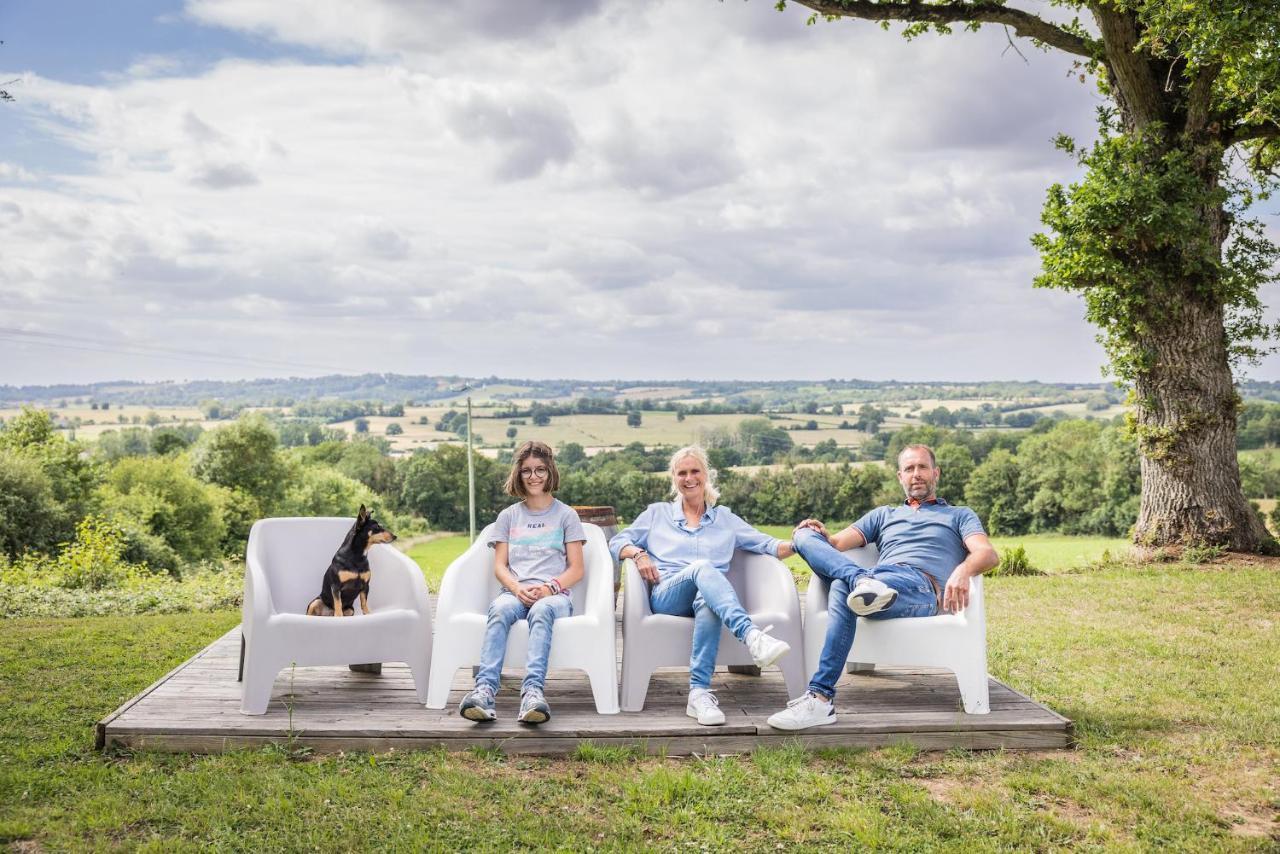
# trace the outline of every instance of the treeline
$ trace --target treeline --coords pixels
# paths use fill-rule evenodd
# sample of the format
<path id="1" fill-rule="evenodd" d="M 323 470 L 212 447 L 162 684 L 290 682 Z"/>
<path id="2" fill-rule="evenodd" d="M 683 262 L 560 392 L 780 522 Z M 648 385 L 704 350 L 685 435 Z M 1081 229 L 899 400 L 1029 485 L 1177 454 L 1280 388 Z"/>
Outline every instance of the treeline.
<path id="1" fill-rule="evenodd" d="M 210 431 L 189 424 L 131 428 L 104 433 L 96 443 L 70 441 L 57 432 L 47 411 L 27 409 L 0 428 L 0 564 L 25 554 L 70 555 L 85 536 L 118 543 L 125 562 L 178 576 L 189 565 L 242 555 L 249 528 L 258 517 L 288 515 L 349 515 L 363 502 L 400 534 L 428 525 L 445 530 L 467 529 L 467 460 L 465 448 L 451 443 L 392 459 L 386 439 L 325 434 L 322 425 L 249 416 Z M 816 451 L 788 446 L 790 434 L 762 418 L 745 420 L 735 431 L 713 431 L 706 436 L 712 465 L 721 469 L 722 502 L 755 524 L 790 524 L 812 514 L 834 521 L 854 519 L 875 505 L 901 500 L 892 462 L 905 444 L 924 443 L 934 447 L 942 469 L 941 496 L 974 507 L 994 535 L 1048 532 L 1124 536 L 1136 519 L 1140 486 L 1137 446 L 1122 422 L 1042 419 L 1027 432 L 973 432 L 921 424 L 873 437 L 876 452 L 889 462 L 840 460 L 828 466 L 787 466 L 750 473 L 731 468 L 755 460 L 812 460 Z M 558 449 L 562 499 L 569 503 L 612 505 L 625 520 L 670 494 L 665 469 L 671 448 L 646 449 L 641 443 L 588 457 L 581 445 L 570 443 Z M 475 457 L 478 522 L 484 525 L 512 500 L 500 491 L 511 457 Z M 1280 474 L 1268 459 L 1244 465 L 1246 489 L 1280 491 Z M 1275 406 L 1242 419 L 1242 425 L 1264 432 Z"/>

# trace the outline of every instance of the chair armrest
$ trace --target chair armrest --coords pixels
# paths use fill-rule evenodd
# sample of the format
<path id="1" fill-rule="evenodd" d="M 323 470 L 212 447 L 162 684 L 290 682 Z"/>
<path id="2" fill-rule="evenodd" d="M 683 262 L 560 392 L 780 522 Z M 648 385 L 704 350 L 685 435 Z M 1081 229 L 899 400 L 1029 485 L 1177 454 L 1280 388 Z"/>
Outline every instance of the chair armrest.
<path id="1" fill-rule="evenodd" d="M 649 598 L 649 586 L 642 578 L 636 565 L 632 559 L 624 559 L 622 569 L 624 580 L 624 623 L 631 621 L 638 621 L 651 615 L 652 611 Z"/>
<path id="2" fill-rule="evenodd" d="M 245 577 L 242 611 L 242 622 L 247 632 L 252 624 L 264 622 L 275 612 L 269 584 L 266 576 L 260 526 L 256 522 L 251 531 L 246 550 Z"/>
<path id="3" fill-rule="evenodd" d="M 829 604 L 830 581 L 811 571 L 805 602 L 805 612 L 806 616 L 818 613 L 824 613 L 828 610 Z"/>
<path id="4" fill-rule="evenodd" d="M 371 608 L 404 608 L 421 612 L 429 610 L 429 592 L 420 567 L 408 555 L 389 545 L 381 544 L 373 547 L 368 554 L 371 570 L 370 594 Z"/>
<path id="5" fill-rule="evenodd" d="M 584 610 L 587 614 L 596 615 L 612 623 L 614 608 L 613 585 L 613 563 L 603 531 L 594 524 L 584 523 L 583 527 L 587 537 L 583 550 L 584 570 L 584 582 L 587 586 Z"/>
<path id="6" fill-rule="evenodd" d="M 493 585 L 492 552 L 487 545 L 488 526 L 473 544 L 449 565 L 442 579 L 437 601 L 437 622 L 458 613 L 486 613 L 491 600 L 490 592 Z"/>
<path id="7" fill-rule="evenodd" d="M 748 612 L 760 612 L 781 607 L 784 611 L 799 610 L 799 600 L 793 577 L 784 563 L 771 555 L 753 554 L 745 558 L 744 573 L 746 581 L 742 604 Z"/>

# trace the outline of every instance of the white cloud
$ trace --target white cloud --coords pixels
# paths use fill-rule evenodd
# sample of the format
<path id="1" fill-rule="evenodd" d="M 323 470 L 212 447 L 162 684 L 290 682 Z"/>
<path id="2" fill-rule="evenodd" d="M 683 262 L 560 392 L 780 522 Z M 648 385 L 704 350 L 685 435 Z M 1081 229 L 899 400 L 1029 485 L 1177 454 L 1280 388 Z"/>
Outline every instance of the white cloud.
<path id="1" fill-rule="evenodd" d="M 802 10 L 778 14 L 768 2 L 401 3 L 192 0 L 184 25 L 225 27 L 338 59 L 230 59 L 198 71 L 142 54 L 132 72 L 92 86 L 30 76 L 12 114 L 23 130 L 84 161 L 76 170 L 30 154 L 0 162 L 0 314 L 69 333 L 89 318 L 175 348 L 207 342 L 245 357 L 407 372 L 606 377 L 1095 378 L 1102 357 L 1075 297 L 1030 289 L 1038 263 L 1030 244 L 1047 184 L 1075 174 L 1048 140 L 1058 131 L 1089 135 L 1095 95 L 1065 77 L 1068 59 L 1027 50 L 1028 63 L 1009 53 L 999 31 L 906 43 L 867 24 L 805 25 Z M 59 353 L 19 372 L 0 341 L 0 383 L 245 373 L 247 369 Z"/>

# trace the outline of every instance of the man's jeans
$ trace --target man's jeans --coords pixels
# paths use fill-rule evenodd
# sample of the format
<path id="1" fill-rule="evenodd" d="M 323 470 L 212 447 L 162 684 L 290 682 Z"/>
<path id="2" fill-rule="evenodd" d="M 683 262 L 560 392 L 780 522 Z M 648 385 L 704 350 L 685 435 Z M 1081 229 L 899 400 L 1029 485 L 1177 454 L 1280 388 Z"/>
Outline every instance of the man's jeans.
<path id="1" fill-rule="evenodd" d="M 532 688 L 543 689 L 552 637 L 553 621 L 572 614 L 572 602 L 568 595 L 559 594 L 547 596 L 538 600 L 530 607 L 523 604 L 514 594 L 504 590 L 491 604 L 488 610 L 486 629 L 481 651 L 480 669 L 476 677 L 476 685 L 487 684 L 496 694 L 504 660 L 510 627 L 520 619 L 528 619 L 528 634 L 526 672 L 521 691 Z"/>
<path id="2" fill-rule="evenodd" d="M 718 650 L 722 623 L 741 641 L 754 625 L 744 610 L 726 576 L 706 560 L 697 560 L 681 570 L 664 574 L 650 591 L 650 602 L 653 613 L 695 618 L 690 665 L 690 688 L 709 688 Z"/>
<path id="3" fill-rule="evenodd" d="M 796 532 L 793 539 L 796 550 L 818 576 L 830 580 L 827 630 L 817 670 L 809 682 L 809 690 L 830 698 L 835 697 L 835 685 L 843 670 L 854 640 L 857 617 L 847 606 L 847 595 L 861 577 L 871 576 L 897 591 L 898 595 L 891 607 L 865 618 L 878 620 L 895 618 L 934 616 L 939 606 L 933 587 L 921 571 L 906 565 L 881 564 L 871 568 L 862 568 L 828 543 L 825 537 L 812 530 Z"/>

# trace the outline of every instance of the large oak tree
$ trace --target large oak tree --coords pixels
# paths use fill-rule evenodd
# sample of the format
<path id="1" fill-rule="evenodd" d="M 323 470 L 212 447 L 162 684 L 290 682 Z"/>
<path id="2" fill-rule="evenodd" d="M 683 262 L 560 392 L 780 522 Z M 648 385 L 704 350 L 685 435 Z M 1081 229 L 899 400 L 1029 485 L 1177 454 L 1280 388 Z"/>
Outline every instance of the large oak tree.
<path id="1" fill-rule="evenodd" d="M 1057 21 L 992 0 L 976 2 L 929 2 L 892 0 L 794 0 L 814 11 L 814 19 L 859 18 L 883 23 L 904 22 L 906 36 L 1001 24 L 1013 38 L 1076 56 L 1082 79 L 1093 77 L 1109 106 L 1100 111 L 1100 139 L 1085 148 L 1062 136 L 1057 142 L 1088 170 L 1078 184 L 1051 186 L 1042 216 L 1047 231 L 1032 238 L 1044 265 L 1035 285 L 1079 291 L 1110 355 L 1112 371 L 1132 388 L 1133 426 L 1141 453 L 1142 498 L 1134 539 L 1143 546 L 1214 544 L 1237 550 L 1257 550 L 1269 536 L 1242 493 L 1235 447 L 1236 416 L 1241 405 L 1232 370 L 1256 357 L 1278 330 L 1265 324 L 1258 289 L 1274 279 L 1278 252 L 1246 209 L 1275 187 L 1280 154 L 1280 0 L 1119 0 L 1115 2 L 1052 1 L 1069 21 Z"/>

